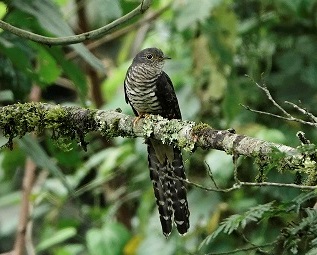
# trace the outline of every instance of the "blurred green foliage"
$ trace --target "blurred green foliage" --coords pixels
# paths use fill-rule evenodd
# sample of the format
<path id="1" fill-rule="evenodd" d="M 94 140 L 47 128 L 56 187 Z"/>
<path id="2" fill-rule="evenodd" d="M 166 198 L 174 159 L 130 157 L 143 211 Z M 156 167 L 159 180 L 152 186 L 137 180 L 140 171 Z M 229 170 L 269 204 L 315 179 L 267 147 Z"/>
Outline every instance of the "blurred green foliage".
<path id="1" fill-rule="evenodd" d="M 234 128 L 239 133 L 292 146 L 300 145 L 295 133 L 301 129 L 313 143 L 317 131 L 311 127 L 247 111 L 241 104 L 257 110 L 282 114 L 254 83 L 266 84 L 275 100 L 290 113 L 299 118 L 310 119 L 283 101 L 292 101 L 316 116 L 317 86 L 317 0 L 203 0 L 199 1 L 185 0 L 155 0 L 146 16 L 170 4 L 169 8 L 153 21 L 138 29 L 133 29 L 124 35 L 99 45 L 90 52 L 83 43 L 66 47 L 49 47 L 19 38 L 5 31 L 0 32 L 0 105 L 27 102 L 33 87 L 38 85 L 42 91 L 40 101 L 94 107 L 99 104 L 90 92 L 95 89 L 102 94 L 102 109 L 121 108 L 124 113 L 132 114 L 130 107 L 124 102 L 123 83 L 125 73 L 134 54 L 142 48 L 152 46 L 160 48 L 173 59 L 165 64 L 165 71 L 170 75 L 175 87 L 184 119 L 207 123 L 218 129 Z M 86 153 L 75 142 L 66 146 L 73 150 L 65 151 L 51 140 L 51 131 L 46 131 L 36 139 L 30 136 L 15 142 L 13 151 L 0 150 L 0 252 L 9 251 L 13 246 L 19 211 L 21 187 L 26 157 L 31 157 L 39 168 L 31 199 L 33 228 L 32 233 L 34 247 L 38 254 L 64 255 L 83 254 L 97 255 L 102 254 L 153 254 L 213 254 L 240 249 L 235 254 L 296 254 L 317 254 L 317 214 L 313 207 L 316 200 L 316 192 L 274 187 L 250 188 L 245 187 L 228 193 L 219 193 L 202 190 L 194 186 L 188 186 L 191 227 L 189 232 L 184 238 L 174 233 L 166 240 L 162 234 L 147 166 L 146 147 L 140 139 L 117 138 L 110 140 L 91 133 L 86 139 L 89 143 Z M 106 1 L 34 0 L 0 1 L 0 16 L 7 22 L 20 28 L 48 36 L 63 36 L 82 32 L 81 21 L 86 20 L 89 29 L 98 28 L 128 12 L 138 5 L 139 1 L 117 0 Z M 230 187 L 234 183 L 232 158 L 224 152 L 199 150 L 184 155 L 189 180 L 213 188 L 214 181 L 221 187 Z M 292 183 L 298 180 L 300 173 L 295 170 L 280 172 L 276 167 L 248 158 L 239 158 L 238 176 L 241 180 L 254 182 L 261 172 L 267 181 Z M 92 69 L 97 76 L 98 84 L 94 84 Z M 0 134 L 0 146 L 6 142 Z"/>

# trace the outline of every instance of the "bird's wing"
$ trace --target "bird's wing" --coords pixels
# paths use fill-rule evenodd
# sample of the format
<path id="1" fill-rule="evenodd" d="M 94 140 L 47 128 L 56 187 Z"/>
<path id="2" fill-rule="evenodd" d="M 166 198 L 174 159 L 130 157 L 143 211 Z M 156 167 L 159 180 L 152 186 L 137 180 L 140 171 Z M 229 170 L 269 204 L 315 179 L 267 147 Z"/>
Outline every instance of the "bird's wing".
<path id="1" fill-rule="evenodd" d="M 163 117 L 170 119 L 181 119 L 181 114 L 178 102 L 172 82 L 168 75 L 164 72 L 163 71 L 159 77 L 158 77 L 157 81 L 157 85 L 155 93 L 162 108 L 162 112 L 160 115 Z"/>
<path id="2" fill-rule="evenodd" d="M 172 206 L 174 217 L 174 221 L 180 234 L 184 234 L 188 231 L 189 225 L 189 214 L 188 204 L 186 196 L 186 188 L 183 179 L 186 179 L 182 158 L 181 151 L 171 145 L 162 144 L 161 142 L 150 138 L 148 142 L 149 164 L 151 172 L 151 179 L 153 176 L 157 177 L 157 181 L 152 180 L 156 198 L 159 209 L 163 232 L 167 237 L 171 219 L 170 218 L 170 211 Z M 168 75 L 164 72 L 162 72 L 157 81 L 157 86 L 155 92 L 162 109 L 162 113 L 160 115 L 169 119 L 181 119 L 181 113 L 172 82 Z M 165 189 L 158 189 L 158 180 L 161 180 L 161 183 L 164 184 Z M 168 183 L 166 188 L 166 183 Z"/>

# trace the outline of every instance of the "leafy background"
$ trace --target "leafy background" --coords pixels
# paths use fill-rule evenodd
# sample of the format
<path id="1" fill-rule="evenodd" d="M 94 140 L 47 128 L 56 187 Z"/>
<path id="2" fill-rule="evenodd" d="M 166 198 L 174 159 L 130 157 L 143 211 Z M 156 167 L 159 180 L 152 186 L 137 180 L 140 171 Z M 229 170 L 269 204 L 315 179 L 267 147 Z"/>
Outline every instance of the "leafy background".
<path id="1" fill-rule="evenodd" d="M 142 48 L 154 46 L 162 49 L 172 60 L 166 63 L 165 69 L 174 83 L 184 119 L 207 123 L 218 129 L 234 128 L 238 133 L 292 146 L 300 145 L 295 133 L 301 129 L 313 143 L 317 131 L 310 127 L 247 111 L 241 104 L 258 110 L 281 114 L 269 101 L 264 93 L 255 86 L 254 81 L 266 84 L 276 100 L 293 115 L 301 117 L 297 111 L 283 102 L 287 100 L 299 104 L 316 116 L 317 81 L 316 0 L 203 0 L 199 1 L 183 0 L 154 1 L 146 16 L 170 6 L 158 17 L 109 40 L 95 40 L 100 43 L 91 49 L 89 45 L 79 44 L 63 47 L 49 47 L 19 38 L 5 31 L 0 32 L 0 105 L 29 101 L 30 92 L 36 87 L 41 91 L 40 101 L 104 109 L 121 108 L 124 113 L 133 114 L 124 100 L 123 80 L 132 57 Z M 246 254 L 246 248 L 249 255 L 266 251 L 270 254 L 317 254 L 317 214 L 313 207 L 317 194 L 286 188 L 244 188 L 228 193 L 211 192 L 192 186 L 188 187 L 191 227 L 189 233 L 184 238 L 173 232 L 168 240 L 162 234 L 148 171 L 146 149 L 141 139 L 114 138 L 110 140 L 95 134 L 88 136 L 88 152 L 84 152 L 75 141 L 65 144 L 51 140 L 51 131 L 47 131 L 36 138 L 30 136 L 16 141 L 12 152 L 6 149 L 0 150 L 0 253 L 10 250 L 14 242 L 21 199 L 21 185 L 27 156 L 38 166 L 37 176 L 31 199 L 32 207 L 32 240 L 37 254 L 67 255 L 72 254 L 140 254 L 212 254 L 239 249 L 236 254 Z M 0 14 L 3 20 L 20 28 L 48 36 L 66 36 L 101 27 L 138 6 L 138 1 L 102 0 L 13 0 L 0 2 Z M 189 180 L 211 188 L 214 184 L 209 173 L 220 187 L 229 187 L 234 183 L 232 158 L 224 152 L 199 150 L 184 155 Z M 261 163 L 253 159 L 244 158 L 239 161 L 239 179 L 253 182 L 262 168 Z M 263 168 L 268 181 L 293 183 L 295 179 L 295 171 L 280 172 L 273 166 Z M 66 182 L 73 191 L 73 197 L 68 196 Z M 0 135 L 1 146 L 7 141 Z M 128 24 L 134 25 L 141 16 Z"/>

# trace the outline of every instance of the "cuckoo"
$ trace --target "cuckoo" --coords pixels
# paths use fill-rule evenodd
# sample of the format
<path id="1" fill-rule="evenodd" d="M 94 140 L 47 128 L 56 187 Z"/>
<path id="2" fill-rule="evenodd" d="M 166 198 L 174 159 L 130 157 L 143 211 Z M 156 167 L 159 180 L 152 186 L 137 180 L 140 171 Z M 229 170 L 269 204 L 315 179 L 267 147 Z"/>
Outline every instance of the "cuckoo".
<path id="1" fill-rule="evenodd" d="M 165 56 L 161 50 L 156 48 L 148 48 L 141 51 L 136 55 L 127 71 L 124 83 L 125 98 L 127 103 L 131 106 L 134 113 L 138 119 L 148 114 L 159 115 L 168 119 L 181 119 L 181 113 L 172 82 L 168 75 L 163 71 L 164 61 L 170 57 Z M 188 231 L 189 225 L 189 214 L 185 183 L 183 182 L 186 178 L 183 163 L 181 151 L 172 145 L 163 144 L 162 142 L 153 138 L 146 139 L 148 154 L 148 163 L 150 171 L 150 177 L 152 181 L 160 218 L 163 233 L 167 238 L 172 231 L 173 221 L 179 233 L 183 235 Z"/>

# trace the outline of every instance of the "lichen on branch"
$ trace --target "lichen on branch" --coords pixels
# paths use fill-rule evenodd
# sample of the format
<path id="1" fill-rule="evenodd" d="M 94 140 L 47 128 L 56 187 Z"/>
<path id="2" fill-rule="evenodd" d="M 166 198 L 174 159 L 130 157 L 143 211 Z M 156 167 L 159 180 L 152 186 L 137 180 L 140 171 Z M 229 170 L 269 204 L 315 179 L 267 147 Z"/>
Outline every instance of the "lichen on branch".
<path id="1" fill-rule="evenodd" d="M 119 111 L 94 110 L 85 108 L 54 105 L 39 103 L 28 103 L 24 104 L 17 104 L 5 106 L 0 108 L 0 128 L 4 136 L 9 139 L 7 146 L 12 148 L 12 140 L 17 137 L 23 137 L 26 133 L 35 132 L 41 133 L 46 129 L 51 129 L 53 138 L 56 139 L 66 138 L 70 140 L 78 139 L 85 150 L 87 144 L 84 139 L 87 133 L 97 131 L 110 138 L 119 136 L 126 137 L 142 137 L 147 138 L 151 137 L 160 140 L 166 144 L 171 144 L 191 151 L 198 147 L 200 147 L 206 150 L 213 149 L 221 150 L 231 154 L 250 156 L 254 157 L 268 155 L 276 150 L 291 156 L 299 154 L 296 149 L 283 145 L 273 143 L 242 135 L 236 134 L 231 130 L 216 130 L 204 123 L 197 124 L 191 121 L 173 120 L 168 120 L 158 116 L 151 115 L 146 118 L 140 119 L 137 123 L 133 123 L 134 117 L 120 113 Z"/>
<path id="2" fill-rule="evenodd" d="M 68 144 L 74 140 L 78 142 L 86 152 L 88 143 L 85 138 L 88 133 L 93 132 L 99 132 L 100 134 L 109 138 L 121 136 L 130 138 L 141 137 L 146 139 L 150 137 L 161 141 L 165 144 L 170 144 L 188 151 L 193 151 L 199 147 L 205 150 L 215 149 L 224 151 L 228 154 L 236 156 L 242 156 L 253 157 L 260 166 L 269 167 L 274 164 L 281 171 L 289 170 L 304 173 L 307 177 L 305 183 L 316 185 L 315 162 L 307 153 L 288 146 L 265 141 L 243 135 L 236 134 L 234 130 L 216 130 L 204 123 L 197 124 L 191 121 L 174 120 L 170 120 L 154 115 L 150 115 L 135 122 L 135 117 L 123 114 L 120 109 L 116 111 L 88 109 L 72 106 L 66 106 L 37 103 L 16 104 L 0 107 L 0 131 L 8 140 L 6 144 L 0 147 L 0 149 L 7 147 L 13 149 L 13 139 L 22 137 L 28 133 L 34 132 L 41 135 L 45 130 L 51 130 L 50 134 L 53 140 L 63 149 L 67 148 Z M 265 180 L 263 173 L 258 180 Z"/>

